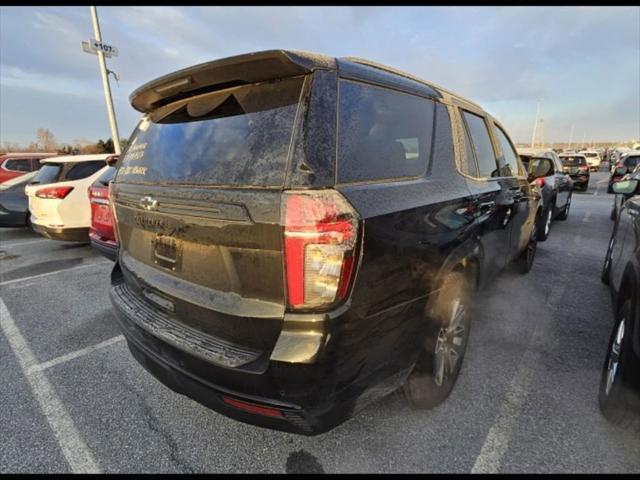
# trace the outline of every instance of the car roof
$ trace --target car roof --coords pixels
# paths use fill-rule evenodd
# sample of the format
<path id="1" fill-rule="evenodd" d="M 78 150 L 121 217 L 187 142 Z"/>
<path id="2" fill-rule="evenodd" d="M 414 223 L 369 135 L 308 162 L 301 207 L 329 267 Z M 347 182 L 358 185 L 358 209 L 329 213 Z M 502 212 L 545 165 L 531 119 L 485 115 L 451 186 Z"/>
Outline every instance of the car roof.
<path id="1" fill-rule="evenodd" d="M 364 81 L 375 84 L 403 90 L 423 96 L 442 99 L 488 115 L 478 104 L 448 90 L 402 71 L 370 61 L 354 57 L 346 57 L 338 58 L 307 52 L 288 50 L 268 50 L 224 58 L 200 64 L 171 73 L 146 83 L 134 91 L 129 98 L 133 107 L 143 113 L 147 113 L 163 105 L 206 91 L 305 74 L 318 70 L 337 71 L 340 77 Z"/>
<path id="2" fill-rule="evenodd" d="M 560 153 L 559 156 L 569 156 L 574 157 L 579 156 L 584 157 L 586 158 L 584 154 L 582 153 Z"/>
<path id="3" fill-rule="evenodd" d="M 109 157 L 115 155 L 110 153 L 108 154 L 102 154 L 80 155 L 69 155 L 65 156 L 49 157 L 41 160 L 41 163 L 67 163 L 71 162 L 75 163 L 89 161 L 101 160 L 105 160 Z"/>
<path id="4" fill-rule="evenodd" d="M 516 149 L 519 154 L 531 156 L 536 155 L 552 154 L 556 153 L 551 149 L 541 148 L 535 148 L 523 147 L 521 148 L 516 148 Z"/>
<path id="5" fill-rule="evenodd" d="M 50 156 L 54 156 L 59 155 L 55 152 L 6 152 L 8 153 L 0 154 L 1 157 L 31 157 Z"/>

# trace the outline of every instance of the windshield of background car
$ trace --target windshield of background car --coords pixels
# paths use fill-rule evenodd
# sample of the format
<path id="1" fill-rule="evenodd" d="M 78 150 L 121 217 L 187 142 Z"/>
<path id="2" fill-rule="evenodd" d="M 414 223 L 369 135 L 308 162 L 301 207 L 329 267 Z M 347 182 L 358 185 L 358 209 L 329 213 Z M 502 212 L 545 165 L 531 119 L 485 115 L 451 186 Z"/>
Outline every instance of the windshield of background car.
<path id="1" fill-rule="evenodd" d="M 157 109 L 141 121 L 133 135 L 117 174 L 117 180 L 132 183 L 147 183 L 266 186 L 282 186 L 284 182 L 287 158 L 292 137 L 294 122 L 300 98 L 304 77 L 300 76 L 286 79 L 231 88 L 182 100 Z"/>
<path id="2" fill-rule="evenodd" d="M 564 166 L 572 166 L 585 165 L 586 161 L 585 157 L 581 156 L 571 156 L 569 157 L 561 157 L 561 160 Z"/>
<path id="3" fill-rule="evenodd" d="M 585 156 L 588 157 L 596 157 L 599 155 L 596 153 L 585 153 Z"/>

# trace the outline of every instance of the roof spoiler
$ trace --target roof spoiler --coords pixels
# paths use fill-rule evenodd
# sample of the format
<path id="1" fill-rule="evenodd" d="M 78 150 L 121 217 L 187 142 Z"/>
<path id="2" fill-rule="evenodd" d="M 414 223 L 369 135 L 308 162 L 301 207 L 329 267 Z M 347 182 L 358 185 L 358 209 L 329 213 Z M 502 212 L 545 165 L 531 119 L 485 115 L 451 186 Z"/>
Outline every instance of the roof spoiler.
<path id="1" fill-rule="evenodd" d="M 306 74 L 318 69 L 328 70 L 336 69 L 335 58 L 306 52 L 277 50 L 270 50 L 229 57 L 189 67 L 161 77 L 141 86 L 130 95 L 130 102 L 135 109 L 143 113 L 147 113 L 159 107 L 180 99 L 208 91 L 223 89 L 234 86 Z"/>

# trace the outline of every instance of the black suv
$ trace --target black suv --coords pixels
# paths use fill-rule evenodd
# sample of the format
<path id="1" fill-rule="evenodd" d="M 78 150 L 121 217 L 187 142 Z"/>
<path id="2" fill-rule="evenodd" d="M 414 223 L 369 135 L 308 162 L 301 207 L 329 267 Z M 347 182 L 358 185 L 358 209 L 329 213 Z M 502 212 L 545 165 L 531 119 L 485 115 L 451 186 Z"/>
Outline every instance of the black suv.
<path id="1" fill-rule="evenodd" d="M 610 287 L 614 309 L 614 322 L 602 371 L 599 393 L 599 403 L 604 416 L 615 424 L 625 428 L 636 428 L 640 433 L 640 178 L 628 178 L 614 184 L 612 188 L 616 194 L 628 198 L 621 207 L 614 227 L 605 258 L 602 274 L 602 281 Z"/>
<path id="2" fill-rule="evenodd" d="M 542 220 L 538 225 L 537 237 L 540 242 L 546 240 L 550 232 L 552 219 L 567 220 L 570 209 L 572 196 L 573 182 L 569 175 L 563 173 L 563 166 L 558 156 L 553 150 L 537 149 L 517 149 L 521 160 L 530 177 L 541 190 L 543 209 Z"/>
<path id="3" fill-rule="evenodd" d="M 476 104 L 401 72 L 362 60 L 285 51 L 267 51 L 223 59 L 181 70 L 141 86 L 130 97 L 133 107 L 146 114 L 132 135 L 110 191 L 120 247 L 109 294 L 133 357 L 168 387 L 230 417 L 260 426 L 311 435 L 329 430 L 375 399 L 400 388 L 414 405 L 426 408 L 438 404 L 449 394 L 459 373 L 469 334 L 474 292 L 513 260 L 526 273 L 531 267 L 536 249 L 535 224 L 541 209 L 516 152 L 504 129 Z"/>

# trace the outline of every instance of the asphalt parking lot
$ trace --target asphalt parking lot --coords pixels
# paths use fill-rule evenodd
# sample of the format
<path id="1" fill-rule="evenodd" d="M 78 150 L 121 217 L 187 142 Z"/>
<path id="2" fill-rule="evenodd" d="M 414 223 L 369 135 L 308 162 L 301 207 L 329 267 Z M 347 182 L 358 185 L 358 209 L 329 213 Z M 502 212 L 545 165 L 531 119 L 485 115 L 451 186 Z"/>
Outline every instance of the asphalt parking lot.
<path id="1" fill-rule="evenodd" d="M 587 193 L 574 192 L 572 210 L 566 222 L 555 221 L 548 241 L 539 244 L 534 269 L 526 276 L 505 272 L 483 295 L 459 381 L 448 401 L 432 411 L 415 411 L 394 394 L 370 406 L 353 419 L 322 436 L 306 437 L 253 427 L 228 419 L 164 387 L 134 361 L 113 319 L 108 294 L 110 262 L 82 244 L 67 244 L 44 239 L 25 229 L 0 230 L 0 405 L 0 472 L 371 472 L 590 472 L 611 473 L 640 471 L 640 437 L 608 424 L 598 411 L 597 394 L 600 372 L 613 319 L 609 292 L 598 278 L 613 223 L 609 218 L 612 197 L 606 193 L 606 172 L 593 173 Z"/>

